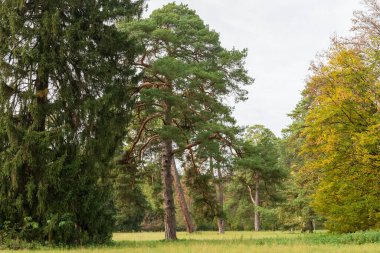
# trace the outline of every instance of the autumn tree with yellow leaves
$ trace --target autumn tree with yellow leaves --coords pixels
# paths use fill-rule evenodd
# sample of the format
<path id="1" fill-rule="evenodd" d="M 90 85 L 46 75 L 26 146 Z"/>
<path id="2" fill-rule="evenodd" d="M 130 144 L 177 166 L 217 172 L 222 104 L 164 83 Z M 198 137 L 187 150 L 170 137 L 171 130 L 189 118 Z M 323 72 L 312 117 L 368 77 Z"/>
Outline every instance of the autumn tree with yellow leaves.
<path id="1" fill-rule="evenodd" d="M 312 204 L 316 210 L 327 219 L 326 225 L 330 230 L 342 232 L 350 232 L 379 227 L 380 213 L 380 204 L 379 200 L 380 188 L 379 180 L 380 176 L 380 109 L 379 104 L 380 86 L 378 80 L 379 75 L 372 61 L 371 55 L 365 54 L 361 49 L 336 44 L 329 54 L 327 62 L 313 67 L 313 73 L 308 82 L 303 94 L 305 99 L 310 99 L 310 103 L 301 135 L 304 139 L 300 154 L 307 160 L 300 172 L 305 175 L 311 175 L 317 182 Z"/>

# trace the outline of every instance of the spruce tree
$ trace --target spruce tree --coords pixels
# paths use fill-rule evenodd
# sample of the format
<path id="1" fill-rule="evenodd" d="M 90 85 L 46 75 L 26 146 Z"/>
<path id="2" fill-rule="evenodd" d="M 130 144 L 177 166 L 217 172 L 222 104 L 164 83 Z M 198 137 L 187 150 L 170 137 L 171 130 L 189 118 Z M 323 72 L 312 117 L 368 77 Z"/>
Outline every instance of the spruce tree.
<path id="1" fill-rule="evenodd" d="M 108 181 L 110 160 L 122 139 L 129 112 L 132 101 L 125 98 L 130 97 L 128 92 L 133 82 L 134 73 L 129 62 L 135 57 L 135 47 L 130 43 L 126 43 L 126 35 L 117 31 L 114 24 L 121 17 L 130 20 L 140 13 L 141 1 L 95 0 L 68 0 L 64 1 L 48 0 L 23 1 L 3 0 L 0 4 L 0 231 L 5 234 L 27 240 L 49 241 L 53 243 L 66 243 L 75 244 L 93 242 L 104 242 L 110 238 L 113 225 L 110 197 L 110 187 Z"/>

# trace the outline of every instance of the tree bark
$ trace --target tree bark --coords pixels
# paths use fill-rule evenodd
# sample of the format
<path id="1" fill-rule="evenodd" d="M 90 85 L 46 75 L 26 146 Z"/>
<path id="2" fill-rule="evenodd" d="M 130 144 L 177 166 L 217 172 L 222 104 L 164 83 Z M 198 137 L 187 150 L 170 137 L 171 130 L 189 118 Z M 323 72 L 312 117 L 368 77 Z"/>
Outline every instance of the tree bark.
<path id="1" fill-rule="evenodd" d="M 224 228 L 223 209 L 223 186 L 221 180 L 221 172 L 219 164 L 217 166 L 217 172 L 218 178 L 215 178 L 214 171 L 214 164 L 213 159 L 214 158 L 210 157 L 210 173 L 213 179 L 213 181 L 215 188 L 215 199 L 218 206 L 217 220 L 218 230 L 219 233 L 222 234 L 224 233 Z"/>
<path id="2" fill-rule="evenodd" d="M 173 195 L 173 179 L 171 171 L 172 157 L 172 139 L 164 139 L 161 144 L 162 146 L 162 172 L 163 194 L 164 219 L 165 233 L 165 240 L 176 240 L 176 224 L 175 209 Z M 172 119 L 170 113 L 171 108 L 169 104 L 165 102 L 164 125 L 172 125 Z"/>
<path id="3" fill-rule="evenodd" d="M 222 175 L 221 170 L 219 162 L 217 165 L 217 169 L 218 179 L 217 185 L 219 196 L 218 195 L 219 205 L 218 224 L 218 229 L 220 234 L 223 234 L 225 231 L 225 223 L 223 215 L 224 203 L 224 196 L 223 191 L 224 189 L 222 179 Z"/>
<path id="4" fill-rule="evenodd" d="M 314 229 L 314 227 L 313 220 L 311 219 L 309 219 L 307 223 L 307 226 L 309 233 L 313 233 Z"/>
<path id="5" fill-rule="evenodd" d="M 187 232 L 190 233 L 194 232 L 195 230 L 191 217 L 188 206 L 187 205 L 183 190 L 178 173 L 175 161 L 173 156 L 172 161 L 172 175 L 174 179 L 174 183 L 178 198 L 182 213 L 184 217 Z"/>
<path id="6" fill-rule="evenodd" d="M 259 193 L 259 175 L 255 175 L 255 225 L 255 231 L 260 231 L 261 222 L 260 217 L 260 213 L 258 209 L 260 204 Z"/>

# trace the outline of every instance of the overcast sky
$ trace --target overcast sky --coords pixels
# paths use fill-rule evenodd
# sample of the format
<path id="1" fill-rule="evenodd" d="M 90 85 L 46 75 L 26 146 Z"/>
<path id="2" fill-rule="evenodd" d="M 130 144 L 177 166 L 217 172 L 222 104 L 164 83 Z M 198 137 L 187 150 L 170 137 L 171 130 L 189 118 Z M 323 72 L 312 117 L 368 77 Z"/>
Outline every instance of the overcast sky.
<path id="1" fill-rule="evenodd" d="M 255 79 L 255 83 L 249 89 L 249 100 L 236 105 L 234 114 L 237 119 L 239 125 L 245 125 L 261 124 L 269 128 L 277 135 L 281 136 L 281 130 L 292 122 L 287 116 L 294 108 L 300 98 L 300 93 L 305 84 L 304 80 L 307 76 L 310 63 L 315 57 L 318 52 L 328 49 L 331 37 L 335 34 L 342 36 L 349 35 L 353 11 L 363 8 L 360 0 L 185 0 L 174 2 L 187 4 L 192 9 L 196 10 L 197 14 L 213 29 L 218 32 L 223 46 L 229 49 L 233 47 L 239 49 L 248 48 L 248 57 L 245 62 L 251 76 Z M 174 1 L 162 0 L 149 0 L 148 5 L 148 13 L 164 5 Z"/>

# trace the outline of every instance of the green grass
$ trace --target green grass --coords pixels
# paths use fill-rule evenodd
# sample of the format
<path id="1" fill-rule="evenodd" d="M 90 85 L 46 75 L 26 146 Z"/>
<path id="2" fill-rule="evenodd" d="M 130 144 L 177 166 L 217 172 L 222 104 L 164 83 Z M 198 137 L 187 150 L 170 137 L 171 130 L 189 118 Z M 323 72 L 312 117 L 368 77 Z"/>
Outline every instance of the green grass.
<path id="1" fill-rule="evenodd" d="M 220 235 L 216 232 L 198 232 L 191 234 L 183 232 L 178 233 L 179 241 L 169 242 L 163 241 L 163 232 L 125 233 L 114 233 L 113 242 L 108 245 L 99 247 L 88 247 L 71 249 L 45 248 L 38 250 L 32 250 L 36 253 L 59 252 L 77 253 L 81 252 L 86 253 L 92 252 L 99 253 L 101 252 L 110 253 L 126 252 L 131 253 L 175 253 L 179 252 L 190 253 L 224 253 L 259 252 L 263 253 L 270 252 L 285 252 L 296 253 L 313 252 L 351 253 L 356 252 L 373 253 L 380 252 L 380 231 L 371 231 L 340 235 L 321 232 L 310 234 L 306 234 L 283 232 L 265 232 L 233 231 Z M 14 252 L 16 251 L 6 250 L 0 252 Z M 23 250 L 18 252 L 31 252 Z"/>

